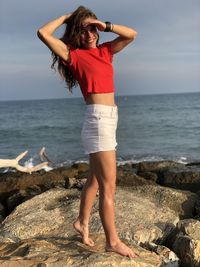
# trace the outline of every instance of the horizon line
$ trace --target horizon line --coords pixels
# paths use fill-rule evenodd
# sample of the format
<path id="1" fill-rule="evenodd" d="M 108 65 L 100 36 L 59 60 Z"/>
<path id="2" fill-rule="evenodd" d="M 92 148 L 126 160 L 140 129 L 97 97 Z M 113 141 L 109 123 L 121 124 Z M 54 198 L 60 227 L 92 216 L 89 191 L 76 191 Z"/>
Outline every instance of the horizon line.
<path id="1" fill-rule="evenodd" d="M 200 93 L 200 91 L 195 91 L 191 92 L 175 92 L 165 93 L 156 93 L 132 94 L 119 95 L 115 95 L 115 97 L 122 97 L 142 96 L 153 96 L 168 95 L 185 94 L 191 94 Z M 24 101 L 32 101 L 49 100 L 54 100 L 71 99 L 83 99 L 83 97 L 81 96 L 68 96 L 70 97 L 58 98 L 40 98 L 24 99 L 10 99 L 0 100 L 0 102 Z"/>

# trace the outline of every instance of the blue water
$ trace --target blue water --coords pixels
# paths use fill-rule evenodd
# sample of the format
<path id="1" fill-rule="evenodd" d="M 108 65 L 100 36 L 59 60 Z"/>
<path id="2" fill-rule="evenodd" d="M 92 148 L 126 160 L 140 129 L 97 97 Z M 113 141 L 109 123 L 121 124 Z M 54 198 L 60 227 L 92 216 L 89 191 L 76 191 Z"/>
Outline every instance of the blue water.
<path id="1" fill-rule="evenodd" d="M 200 161 L 200 93 L 189 93 L 185 94 L 152 95 L 140 96 L 119 96 L 115 98 L 119 109 L 119 120 L 117 134 L 118 147 L 117 152 L 117 157 L 120 162 L 132 161 L 134 162 L 146 160 L 173 160 L 185 162 Z M 20 153 L 26 150 L 30 150 L 24 161 L 31 159 L 37 163 L 39 150 L 44 146 L 50 159 L 57 165 L 70 163 L 74 161 L 87 160 L 87 156 L 84 153 L 80 139 L 80 135 L 84 113 L 86 107 L 81 98 L 64 99 L 21 101 L 0 102 L 0 158 L 14 158 Z"/>

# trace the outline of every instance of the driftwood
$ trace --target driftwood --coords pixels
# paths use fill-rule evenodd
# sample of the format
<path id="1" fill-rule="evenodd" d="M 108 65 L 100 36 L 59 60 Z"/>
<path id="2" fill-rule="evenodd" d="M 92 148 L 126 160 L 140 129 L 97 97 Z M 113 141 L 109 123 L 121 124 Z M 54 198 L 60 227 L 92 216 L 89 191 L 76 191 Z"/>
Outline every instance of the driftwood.
<path id="1" fill-rule="evenodd" d="M 48 157 L 45 151 L 45 147 L 44 147 L 40 150 L 39 154 L 41 162 L 42 161 L 46 160 L 50 163 L 53 164 L 53 163 Z"/>
<path id="2" fill-rule="evenodd" d="M 19 171 L 29 173 L 31 174 L 32 172 L 37 171 L 44 167 L 48 165 L 48 162 L 44 162 L 35 166 L 31 167 L 28 167 L 20 165 L 19 162 L 21 159 L 27 155 L 28 151 L 25 151 L 19 155 L 14 159 L 0 159 L 0 168 L 5 168 L 9 167 L 17 169 Z M 43 152 L 40 152 L 41 155 L 43 155 L 44 151 L 44 149 L 43 147 Z"/>

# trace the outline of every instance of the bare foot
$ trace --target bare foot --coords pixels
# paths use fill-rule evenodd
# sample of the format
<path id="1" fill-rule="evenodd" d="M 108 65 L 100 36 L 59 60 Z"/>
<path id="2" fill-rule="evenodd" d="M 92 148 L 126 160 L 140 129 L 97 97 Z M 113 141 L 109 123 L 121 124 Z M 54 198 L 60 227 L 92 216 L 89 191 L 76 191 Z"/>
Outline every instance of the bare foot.
<path id="1" fill-rule="evenodd" d="M 137 258 L 138 256 L 137 254 L 132 251 L 132 249 L 127 246 L 122 242 L 119 239 L 119 242 L 115 245 L 114 246 L 106 245 L 105 251 L 106 250 L 108 252 L 114 252 L 119 254 L 123 256 L 126 256 L 130 258 Z"/>
<path id="2" fill-rule="evenodd" d="M 81 224 L 79 219 L 77 219 L 73 224 L 74 228 L 77 232 L 81 234 L 82 238 L 82 242 L 87 245 L 91 247 L 95 246 L 94 245 L 94 244 L 93 240 L 89 238 L 89 235 L 88 226 L 86 226 L 82 224 Z"/>

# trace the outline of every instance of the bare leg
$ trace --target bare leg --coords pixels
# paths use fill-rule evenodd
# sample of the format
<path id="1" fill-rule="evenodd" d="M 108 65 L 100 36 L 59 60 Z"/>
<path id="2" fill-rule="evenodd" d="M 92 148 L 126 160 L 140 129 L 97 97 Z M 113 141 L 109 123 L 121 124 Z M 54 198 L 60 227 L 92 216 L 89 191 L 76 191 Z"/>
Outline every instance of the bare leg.
<path id="1" fill-rule="evenodd" d="M 96 177 L 99 185 L 99 211 L 103 227 L 105 232 L 106 238 L 106 251 L 110 251 L 115 252 L 121 255 L 130 257 L 131 258 L 135 258 L 136 254 L 127 246 L 119 239 L 116 229 L 115 222 L 114 199 L 116 184 L 116 151 L 105 151 L 103 152 L 98 152 L 90 155 L 90 160 L 92 168 L 95 172 Z"/>
<path id="2" fill-rule="evenodd" d="M 90 170 L 88 178 L 86 183 L 83 189 L 82 188 L 80 207 L 79 215 L 73 225 L 76 231 L 77 231 L 81 234 L 83 243 L 89 246 L 94 246 L 94 242 L 89 237 L 89 219 L 94 201 L 95 201 L 96 196 L 99 186 L 90 165 Z"/>

